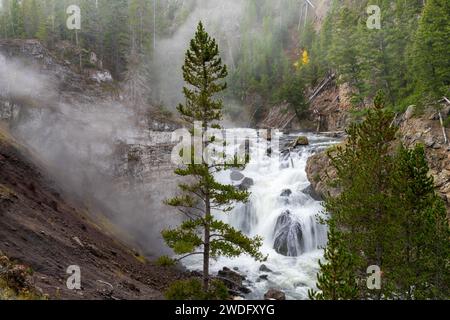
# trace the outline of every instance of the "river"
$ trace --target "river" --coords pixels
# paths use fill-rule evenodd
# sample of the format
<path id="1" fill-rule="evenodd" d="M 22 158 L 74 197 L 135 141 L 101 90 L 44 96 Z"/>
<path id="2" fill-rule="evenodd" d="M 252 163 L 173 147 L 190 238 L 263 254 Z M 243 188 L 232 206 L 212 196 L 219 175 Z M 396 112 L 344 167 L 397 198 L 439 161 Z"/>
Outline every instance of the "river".
<path id="1" fill-rule="evenodd" d="M 275 153 L 270 157 L 264 152 L 251 152 L 260 156 L 252 157 L 245 170 L 241 171 L 242 175 L 253 180 L 254 184 L 250 188 L 251 195 L 249 203 L 238 205 L 230 214 L 217 213 L 216 216 L 251 236 L 262 235 L 264 242 L 261 251 L 269 257 L 265 263 L 257 262 L 245 255 L 237 258 L 221 258 L 211 263 L 211 271 L 215 274 L 225 266 L 235 270 L 246 276 L 245 285 L 253 291 L 244 297 L 248 299 L 261 299 L 268 290 L 272 288 L 285 292 L 287 299 L 308 299 L 308 290 L 315 288 L 316 278 L 319 267 L 318 262 L 323 256 L 323 248 L 326 244 L 327 234 L 326 226 L 317 222 L 318 217 L 323 214 L 322 203 L 311 196 L 309 181 L 306 174 L 306 166 L 308 158 L 315 153 L 323 150 L 336 143 L 338 140 L 320 135 L 305 133 L 280 135 L 281 145 L 294 140 L 299 136 L 307 136 L 311 144 L 295 148 L 291 153 Z M 185 266 L 192 270 L 201 270 L 202 265 L 198 257 L 185 260 Z M 229 184 L 240 184 L 230 178 L 231 171 L 224 171 L 217 175 L 218 181 Z M 251 148 L 267 150 L 267 143 L 251 143 Z"/>

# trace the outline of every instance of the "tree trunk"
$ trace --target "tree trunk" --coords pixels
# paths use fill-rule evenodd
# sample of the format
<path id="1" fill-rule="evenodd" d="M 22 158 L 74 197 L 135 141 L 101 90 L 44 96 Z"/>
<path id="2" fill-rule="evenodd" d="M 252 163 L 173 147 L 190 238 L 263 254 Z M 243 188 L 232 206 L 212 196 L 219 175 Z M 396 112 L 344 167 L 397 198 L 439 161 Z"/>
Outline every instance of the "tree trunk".
<path id="1" fill-rule="evenodd" d="M 444 140 L 444 144 L 450 144 L 446 133 L 446 129 L 444 125 L 444 121 L 442 115 L 442 114 L 439 110 L 439 114 L 440 122 L 443 134 Z"/>
<path id="2" fill-rule="evenodd" d="M 205 228 L 204 242 L 203 269 L 203 287 L 205 292 L 209 292 L 209 271 L 210 249 L 210 238 L 211 234 L 210 225 L 211 212 L 210 199 L 208 194 L 206 197 L 206 201 L 205 221 L 206 219 Z"/>

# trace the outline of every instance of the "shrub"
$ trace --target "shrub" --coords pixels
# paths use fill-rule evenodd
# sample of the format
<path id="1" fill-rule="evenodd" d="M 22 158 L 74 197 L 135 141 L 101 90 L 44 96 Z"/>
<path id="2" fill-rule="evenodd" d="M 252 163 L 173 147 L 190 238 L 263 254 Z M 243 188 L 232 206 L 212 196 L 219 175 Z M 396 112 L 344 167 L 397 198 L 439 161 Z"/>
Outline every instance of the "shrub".
<path id="1" fill-rule="evenodd" d="M 161 266 L 166 267 L 174 266 L 176 263 L 176 261 L 167 256 L 162 256 L 160 257 L 159 257 L 157 261 L 156 260 L 157 265 Z"/>
<path id="2" fill-rule="evenodd" d="M 0 252 L 0 300 L 35 300 L 48 299 L 48 296 L 40 293 L 35 289 L 30 278 L 33 273 L 32 269 L 23 265 L 16 264 L 12 262 Z"/>
<path id="3" fill-rule="evenodd" d="M 229 298 L 228 290 L 222 282 L 218 280 L 213 280 L 210 285 L 210 291 L 204 293 L 202 283 L 199 279 L 195 278 L 194 279 L 184 280 L 174 282 L 168 289 L 165 293 L 166 299 L 171 300 L 225 300 Z"/>

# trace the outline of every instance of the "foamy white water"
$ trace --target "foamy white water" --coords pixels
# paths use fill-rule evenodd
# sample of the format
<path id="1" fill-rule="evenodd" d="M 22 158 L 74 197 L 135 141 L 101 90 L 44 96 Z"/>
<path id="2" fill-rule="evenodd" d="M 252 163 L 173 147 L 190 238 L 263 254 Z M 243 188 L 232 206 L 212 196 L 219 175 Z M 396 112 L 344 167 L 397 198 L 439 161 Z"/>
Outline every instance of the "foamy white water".
<path id="1" fill-rule="evenodd" d="M 241 171 L 244 176 L 252 179 L 254 184 L 249 190 L 251 194 L 249 203 L 245 205 L 239 205 L 229 214 L 217 213 L 216 217 L 227 222 L 251 236 L 259 235 L 265 239 L 261 251 L 268 256 L 267 262 L 260 263 L 247 256 L 243 256 L 236 258 L 221 258 L 211 263 L 211 272 L 215 274 L 224 267 L 234 269 L 248 278 L 245 284 L 253 292 L 245 297 L 249 299 L 262 299 L 264 295 L 270 288 L 279 289 L 286 293 L 288 299 L 308 299 L 308 290 L 315 287 L 318 268 L 318 262 L 323 256 L 323 248 L 326 244 L 327 232 L 326 227 L 317 222 L 318 215 L 322 215 L 322 205 L 320 201 L 314 200 L 307 190 L 310 185 L 305 171 L 308 158 L 315 152 L 336 143 L 336 140 L 312 134 L 307 134 L 311 145 L 297 148 L 289 155 L 275 154 L 271 157 L 267 156 L 267 143 L 260 141 L 251 144 L 252 157 L 245 170 Z M 192 270 L 202 270 L 202 261 L 197 256 L 184 261 L 185 266 Z M 217 175 L 217 179 L 223 183 L 239 185 L 241 183 L 230 180 L 231 171 L 224 171 Z M 284 246 L 284 255 L 277 253 L 274 247 L 277 238 L 281 233 Z M 306 134 L 297 134 L 289 137 L 281 136 L 281 141 L 292 140 L 297 136 Z M 273 272 L 259 271 L 262 263 Z M 260 275 L 267 275 L 267 280 L 261 279 Z"/>

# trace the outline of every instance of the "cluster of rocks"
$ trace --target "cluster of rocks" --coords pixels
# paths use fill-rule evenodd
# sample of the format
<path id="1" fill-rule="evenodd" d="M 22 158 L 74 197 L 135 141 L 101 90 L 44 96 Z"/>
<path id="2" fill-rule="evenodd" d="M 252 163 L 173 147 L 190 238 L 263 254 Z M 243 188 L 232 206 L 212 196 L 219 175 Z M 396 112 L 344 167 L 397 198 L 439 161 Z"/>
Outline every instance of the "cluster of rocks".
<path id="1" fill-rule="evenodd" d="M 237 270 L 234 271 L 226 267 L 218 272 L 217 279 L 223 282 L 228 289 L 231 296 L 241 296 L 244 294 L 248 294 L 252 292 L 248 287 L 244 286 L 244 282 L 246 279 L 246 277 L 237 272 Z"/>
<path id="2" fill-rule="evenodd" d="M 250 289 L 244 285 L 245 280 L 246 282 L 246 277 L 238 273 L 238 269 L 231 270 L 230 268 L 225 267 L 219 271 L 216 277 L 219 280 L 223 282 L 228 289 L 230 295 L 236 299 L 240 298 L 244 298 L 244 295 L 252 293 Z M 264 295 L 264 300 L 286 300 L 285 292 L 272 288 Z M 260 272 L 270 273 L 277 274 L 263 264 L 260 268 Z M 263 274 L 259 277 L 258 281 L 267 281 L 269 276 L 268 274 Z"/>
<path id="3" fill-rule="evenodd" d="M 254 180 L 248 177 L 245 177 L 244 174 L 237 170 L 235 170 L 230 173 L 230 177 L 233 182 L 237 184 L 238 189 L 242 190 L 243 191 L 250 189 L 254 184 Z"/>

